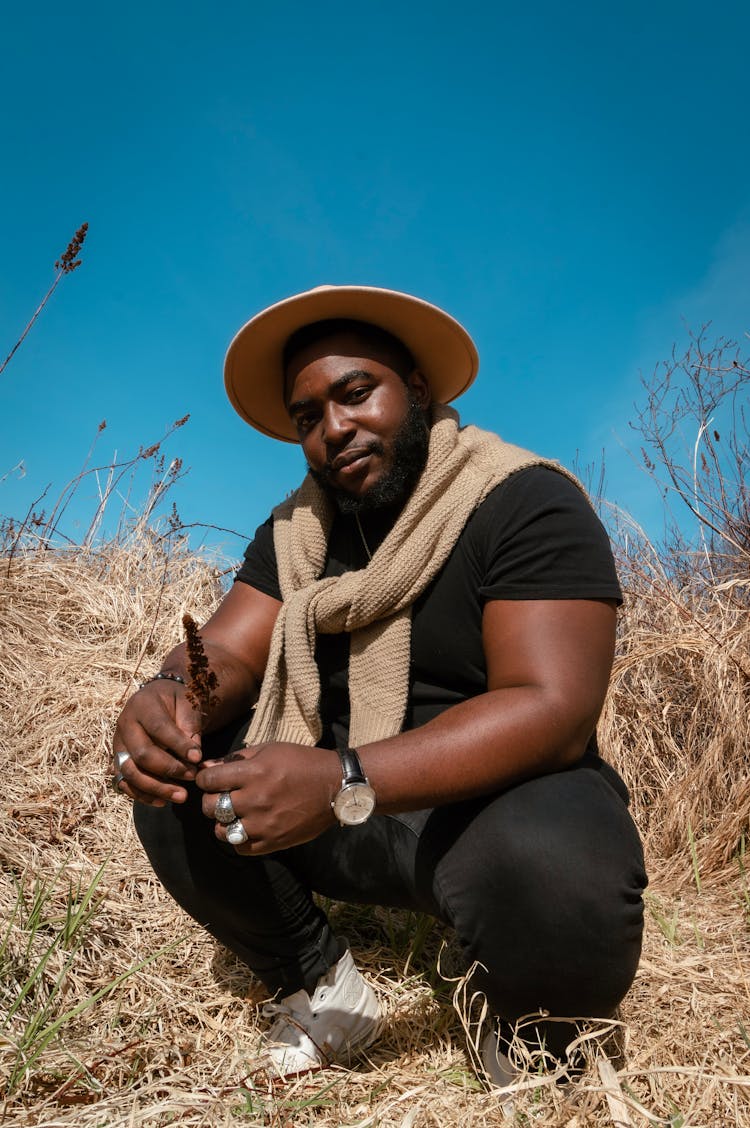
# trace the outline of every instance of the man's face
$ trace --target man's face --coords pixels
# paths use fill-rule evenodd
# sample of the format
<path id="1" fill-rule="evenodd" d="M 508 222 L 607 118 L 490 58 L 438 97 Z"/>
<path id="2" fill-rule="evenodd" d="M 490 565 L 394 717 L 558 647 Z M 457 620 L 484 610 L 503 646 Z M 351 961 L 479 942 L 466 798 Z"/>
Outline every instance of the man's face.
<path id="1" fill-rule="evenodd" d="M 430 400 L 427 383 L 417 370 L 402 377 L 393 365 L 399 364 L 386 347 L 376 346 L 352 333 L 331 335 L 291 357 L 286 376 L 286 401 L 312 475 L 331 492 L 342 511 L 359 511 L 402 502 L 414 486 L 426 460 L 429 435 L 425 412 Z"/>

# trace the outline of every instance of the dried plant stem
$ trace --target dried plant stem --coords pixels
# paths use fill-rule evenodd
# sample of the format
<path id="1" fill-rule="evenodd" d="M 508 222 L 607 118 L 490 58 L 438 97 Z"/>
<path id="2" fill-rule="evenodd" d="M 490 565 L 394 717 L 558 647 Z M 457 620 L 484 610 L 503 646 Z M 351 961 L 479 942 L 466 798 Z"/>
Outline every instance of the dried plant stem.
<path id="1" fill-rule="evenodd" d="M 0 374 L 4 371 L 13 356 L 23 342 L 54 292 L 64 272 L 59 270 L 53 282 L 20 336 L 7 356 L 0 367 Z"/>
<path id="2" fill-rule="evenodd" d="M 84 223 L 78 230 L 61 257 L 55 264 L 57 273 L 52 283 L 25 328 L 0 367 L 0 375 L 4 371 L 13 356 L 23 342 L 46 305 L 57 287 L 63 275 L 71 273 L 81 264 L 78 257 L 88 230 L 88 224 Z"/>

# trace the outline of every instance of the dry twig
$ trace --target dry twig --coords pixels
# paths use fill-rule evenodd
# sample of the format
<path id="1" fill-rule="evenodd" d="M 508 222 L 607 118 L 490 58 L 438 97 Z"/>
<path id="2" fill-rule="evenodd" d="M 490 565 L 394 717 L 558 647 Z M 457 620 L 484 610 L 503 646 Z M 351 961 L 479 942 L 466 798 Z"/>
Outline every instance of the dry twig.
<path id="1" fill-rule="evenodd" d="M 72 273 L 82 263 L 79 257 L 88 229 L 88 223 L 84 223 L 76 232 L 60 259 L 55 262 L 56 275 L 48 290 L 10 352 L 0 366 L 0 374 L 2 373 L 28 334 L 54 292 L 63 276 Z"/>

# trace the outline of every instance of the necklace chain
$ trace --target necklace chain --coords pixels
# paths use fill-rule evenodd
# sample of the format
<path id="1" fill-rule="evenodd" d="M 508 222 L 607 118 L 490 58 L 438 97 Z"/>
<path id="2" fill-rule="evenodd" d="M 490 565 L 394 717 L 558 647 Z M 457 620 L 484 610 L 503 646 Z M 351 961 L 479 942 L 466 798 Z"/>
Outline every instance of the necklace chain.
<path id="1" fill-rule="evenodd" d="M 366 552 L 369 561 L 372 560 L 372 555 L 361 524 L 358 512 L 355 510 L 354 514 L 361 540 Z"/>

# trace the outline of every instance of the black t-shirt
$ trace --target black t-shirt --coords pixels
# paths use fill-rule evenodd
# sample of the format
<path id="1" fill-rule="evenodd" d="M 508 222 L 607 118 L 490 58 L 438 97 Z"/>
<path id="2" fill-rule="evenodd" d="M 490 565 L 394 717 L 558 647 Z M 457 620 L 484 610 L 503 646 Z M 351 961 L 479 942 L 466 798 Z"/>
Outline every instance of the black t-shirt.
<path id="1" fill-rule="evenodd" d="M 544 466 L 521 470 L 495 488 L 471 516 L 444 567 L 412 607 L 410 683 L 404 730 L 420 726 L 452 705 L 486 691 L 486 668 L 482 642 L 482 610 L 487 600 L 574 599 L 622 600 L 607 534 L 582 492 L 566 477 Z M 323 724 L 322 746 L 347 747 L 349 718 L 348 680 L 349 635 L 319 635 L 316 656 L 321 678 L 320 714 Z M 280 600 L 271 518 L 257 530 L 236 579 Z M 353 516 L 336 514 L 330 534 L 325 577 L 366 566 L 368 556 L 357 524 Z M 362 513 L 360 520 L 369 550 L 373 552 L 393 524 L 394 512 Z"/>

